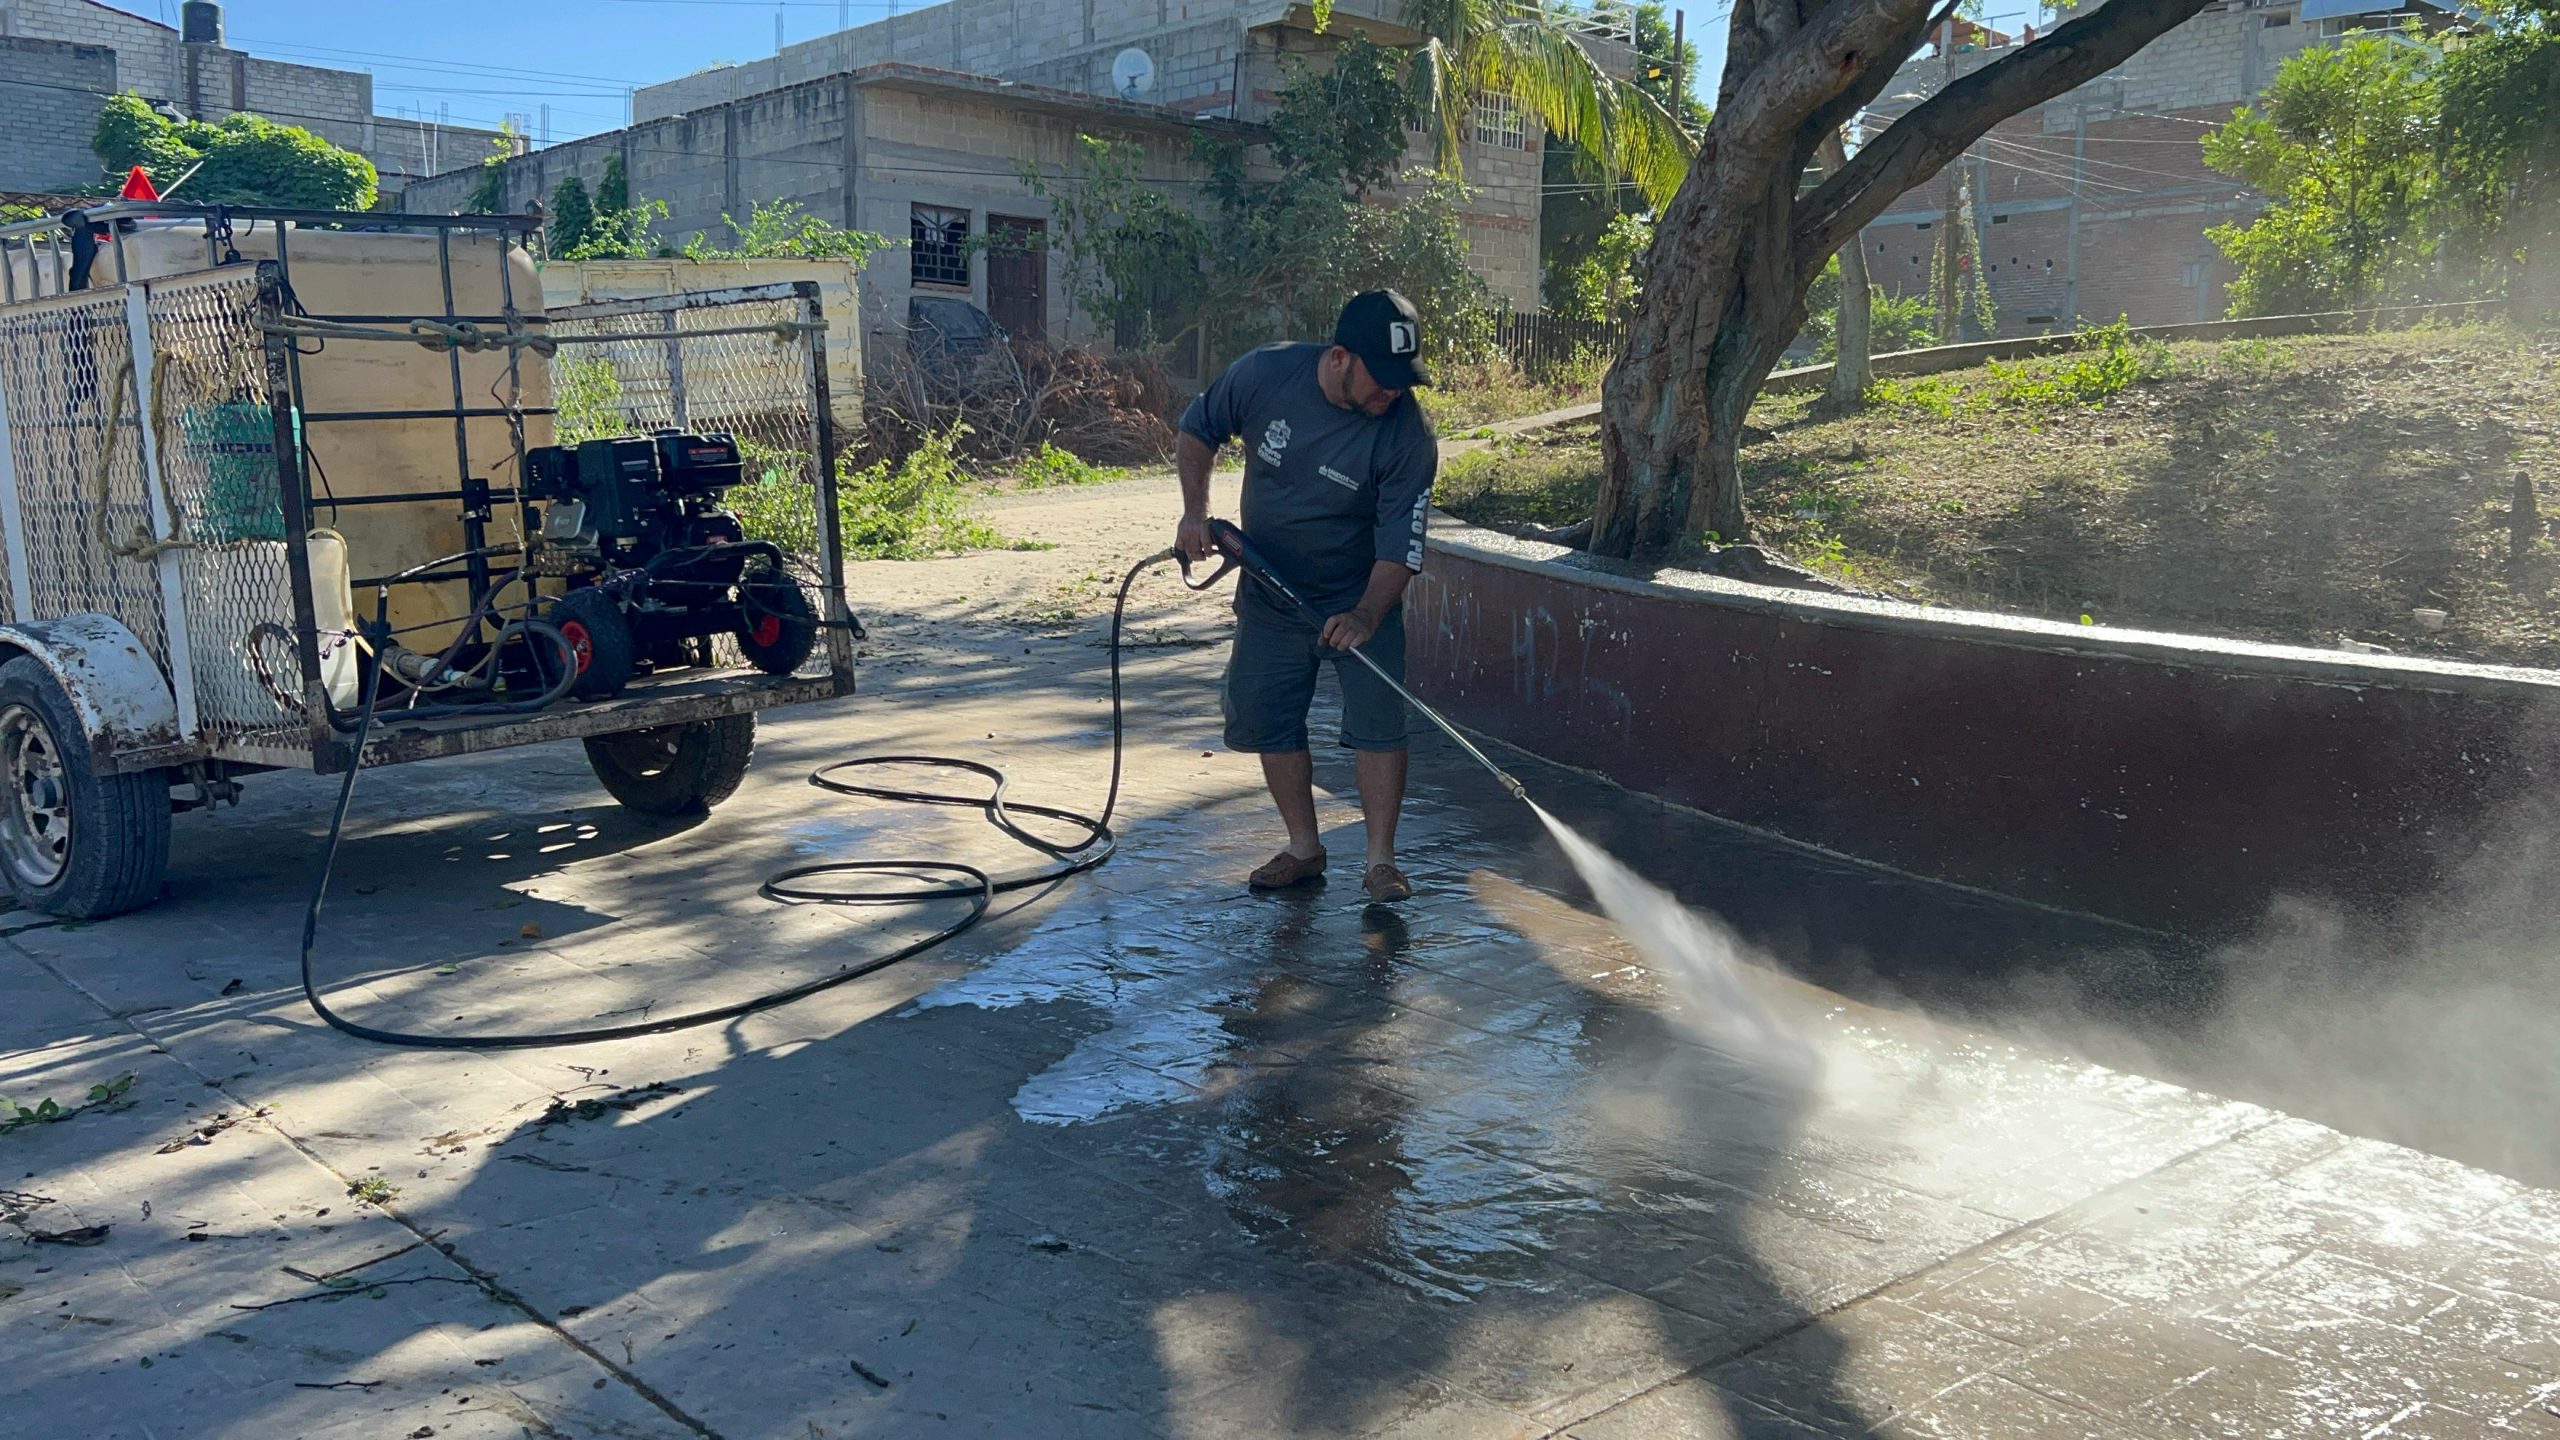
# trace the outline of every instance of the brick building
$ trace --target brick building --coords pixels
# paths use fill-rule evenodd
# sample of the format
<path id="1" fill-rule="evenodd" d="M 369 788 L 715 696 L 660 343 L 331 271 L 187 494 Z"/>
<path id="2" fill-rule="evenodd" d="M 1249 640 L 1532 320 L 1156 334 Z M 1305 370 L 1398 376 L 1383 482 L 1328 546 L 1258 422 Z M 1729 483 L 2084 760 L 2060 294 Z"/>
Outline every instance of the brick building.
<path id="1" fill-rule="evenodd" d="M 184 31 L 89 0 L 0 0 L 0 188 L 69 190 L 98 180 L 101 167 L 87 145 L 104 100 L 127 89 L 204 122 L 246 111 L 308 130 L 371 159 L 381 174 L 381 190 L 396 195 L 409 181 L 485 157 L 497 132 L 375 114 L 370 74 L 264 59 L 227 46 L 220 5 L 189 0 Z"/>
<path id="2" fill-rule="evenodd" d="M 1397 45 L 1420 38 L 1396 22 L 1402 0 L 1340 0 L 1327 35 L 1315 34 L 1307 10 L 1284 0 L 955 0 L 802 43 L 750 64 L 726 66 L 637 91 L 632 127 L 540 150 L 505 166 L 509 208 L 527 206 L 571 174 L 594 186 L 608 157 L 621 156 L 635 194 L 668 204 L 662 234 L 719 233 L 723 214 L 744 217 L 754 201 L 790 200 L 831 221 L 920 242 L 875 260 L 864 275 L 863 300 L 876 329 L 897 325 L 915 295 L 966 296 L 1019 332 L 1071 335 L 1061 257 L 1009 264 L 953 247 L 946 238 L 1046 229 L 1052 217 L 1019 177 L 1026 162 L 1056 174 L 1074 161 L 1079 133 L 1140 144 L 1146 180 L 1196 197 L 1204 174 L 1191 160 L 1192 134 L 1204 128 L 1242 140 L 1257 135 L 1293 60 L 1322 67 L 1345 30 Z M 1541 129 L 1515 108 L 1497 103 L 1479 110 L 1462 161 L 1475 193 L 1461 215 L 1474 266 L 1496 293 L 1524 310 L 1538 305 Z M 410 187 L 410 209 L 455 209 L 478 181 L 476 172 L 457 172 Z M 1604 23 L 1586 21 L 1585 45 L 1606 65 L 1629 67 L 1633 48 Z M 1115 65 L 1147 73 L 1143 87 L 1114 80 Z M 1412 162 L 1428 163 L 1426 144 L 1416 136 Z"/>
<path id="3" fill-rule="evenodd" d="M 2002 335 L 2043 333 L 2128 316 L 2139 325 L 2220 318 L 2233 269 L 2203 232 L 2226 221 L 2247 222 L 2266 197 L 2202 162 L 2203 133 L 2263 96 L 2279 65 L 2301 50 L 2363 29 L 2395 27 L 2404 17 L 2443 18 L 2427 0 L 2222 0 L 2099 78 L 1998 125 L 1956 162 L 1898 199 L 1861 236 L 1871 282 L 1894 294 L 1928 294 L 1934 250 L 1944 242 L 1959 202 L 1969 205 Z M 1950 50 L 1939 44 L 1903 65 L 1868 118 L 1875 129 L 1962 76 L 2004 57 L 2026 38 L 1971 31 Z"/>

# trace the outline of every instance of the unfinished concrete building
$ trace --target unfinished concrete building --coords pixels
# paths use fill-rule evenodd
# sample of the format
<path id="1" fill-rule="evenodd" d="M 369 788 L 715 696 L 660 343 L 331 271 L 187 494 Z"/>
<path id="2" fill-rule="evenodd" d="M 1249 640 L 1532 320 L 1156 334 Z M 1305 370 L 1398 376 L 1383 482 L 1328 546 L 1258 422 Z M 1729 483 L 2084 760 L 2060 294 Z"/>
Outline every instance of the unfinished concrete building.
<path id="1" fill-rule="evenodd" d="M 2405 18 L 2440 21 L 2445 12 L 2429 0 L 2223 0 L 2096 80 L 1999 124 L 1955 163 L 1901 197 L 1861 235 L 1870 281 L 1888 293 L 1929 295 L 1960 208 L 1969 209 L 2002 336 L 2041 333 L 2128 317 L 2138 325 L 2217 319 L 2226 312 L 2232 268 L 2204 233 L 2222 222 L 2244 223 L 2266 204 L 2265 195 L 2203 164 L 2201 137 L 2265 94 L 2280 64 L 2301 50 L 2362 31 L 2394 28 Z M 1886 123 L 1956 79 L 2006 57 L 2027 40 L 1976 29 L 1957 33 L 1954 47 L 1935 44 L 1902 67 L 1871 114 Z"/>
<path id="2" fill-rule="evenodd" d="M 499 132 L 374 113 L 373 77 L 366 73 L 266 59 L 229 46 L 220 5 L 186 0 L 179 29 L 90 0 L 0 0 L 0 189 L 37 192 L 74 190 L 98 180 L 102 169 L 88 143 L 105 100 L 128 89 L 191 119 L 213 122 L 244 111 L 310 131 L 374 161 L 384 193 L 397 195 L 410 181 L 487 156 Z"/>
<path id="3" fill-rule="evenodd" d="M 875 259 L 864 276 L 865 303 L 883 329 L 895 325 L 915 295 L 968 297 L 1020 335 L 1087 338 L 1081 317 L 1069 315 L 1059 256 L 1023 261 L 975 254 L 970 237 L 1045 233 L 1053 216 L 1020 177 L 1026 163 L 1056 175 L 1073 162 L 1079 134 L 1139 144 L 1145 181 L 1197 195 L 1205 174 L 1190 158 L 1195 131 L 1252 139 L 1295 63 L 1324 65 L 1345 32 L 1403 46 L 1422 38 L 1401 24 L 1402 0 L 1343 0 L 1320 35 L 1307 8 L 1280 0 L 955 0 L 791 46 L 764 60 L 712 69 L 636 92 L 632 127 L 541 150 L 505 166 L 508 204 L 529 205 L 571 174 L 595 184 L 608 157 L 621 156 L 635 194 L 667 203 L 664 235 L 722 234 L 723 215 L 745 217 L 754 201 L 785 199 L 847 226 L 911 239 L 911 247 Z M 1461 161 L 1474 192 L 1461 213 L 1473 265 L 1497 295 L 1522 310 L 1538 306 L 1542 128 L 1517 107 L 1496 99 L 1475 114 Z M 1626 9 L 1614 5 L 1559 15 L 1603 63 L 1624 72 L 1634 62 Z M 452 209 L 478 180 L 463 172 L 411 188 L 411 208 Z M 1428 148 L 1417 135 L 1410 159 L 1426 165 Z"/>

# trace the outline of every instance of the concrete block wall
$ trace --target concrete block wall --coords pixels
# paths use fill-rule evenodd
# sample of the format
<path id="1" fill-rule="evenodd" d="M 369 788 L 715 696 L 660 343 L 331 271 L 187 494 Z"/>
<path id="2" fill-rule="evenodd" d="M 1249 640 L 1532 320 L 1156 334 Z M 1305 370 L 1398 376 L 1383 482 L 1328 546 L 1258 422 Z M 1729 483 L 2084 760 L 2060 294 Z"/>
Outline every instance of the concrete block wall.
<path id="1" fill-rule="evenodd" d="M 52 40 L 0 37 L 0 190 L 66 191 L 97 181 L 103 170 L 88 144 L 99 108 L 98 96 L 116 91 L 119 54 L 111 47 Z"/>
<path id="2" fill-rule="evenodd" d="M 176 29 L 88 0 L 0 0 L 0 36 L 49 39 L 110 48 L 117 53 L 117 84 L 158 98 L 175 93 L 180 37 Z"/>

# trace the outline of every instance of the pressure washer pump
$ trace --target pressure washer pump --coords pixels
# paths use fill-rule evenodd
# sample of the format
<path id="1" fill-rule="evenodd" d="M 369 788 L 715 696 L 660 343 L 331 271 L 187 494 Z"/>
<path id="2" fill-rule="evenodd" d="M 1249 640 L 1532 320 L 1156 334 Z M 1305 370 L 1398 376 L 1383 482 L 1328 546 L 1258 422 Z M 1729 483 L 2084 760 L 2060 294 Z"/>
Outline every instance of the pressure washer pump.
<path id="1" fill-rule="evenodd" d="M 809 657 L 819 624 L 807 591 L 785 572 L 783 551 L 771 541 L 747 539 L 740 519 L 721 502 L 744 477 L 743 454 L 733 436 L 662 430 L 651 435 L 614 437 L 527 450 L 523 493 L 539 507 L 539 524 L 528 545 L 527 568 L 536 575 L 567 577 L 573 586 L 548 606 L 544 617 L 566 637 L 579 671 L 570 692 L 585 699 L 613 695 L 642 672 L 684 665 L 710 666 L 712 638 L 732 635 L 746 661 L 769 674 L 791 674 Z"/>

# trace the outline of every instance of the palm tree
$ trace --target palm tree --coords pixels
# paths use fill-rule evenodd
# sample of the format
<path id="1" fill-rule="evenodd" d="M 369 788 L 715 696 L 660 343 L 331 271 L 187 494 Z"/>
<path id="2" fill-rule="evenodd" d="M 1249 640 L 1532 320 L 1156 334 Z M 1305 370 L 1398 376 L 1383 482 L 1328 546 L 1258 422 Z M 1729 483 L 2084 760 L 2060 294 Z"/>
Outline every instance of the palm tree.
<path id="1" fill-rule="evenodd" d="M 1668 204 L 1686 173 L 1697 144 L 1663 105 L 1639 87 L 1608 75 L 1547 7 L 1552 0 L 1406 0 L 1404 22 L 1425 37 L 1412 66 L 1417 102 L 1435 133 L 1435 149 L 1443 169 L 1457 174 L 1460 150 L 1476 104 L 1486 95 L 1507 95 L 1560 139 L 1579 147 L 1608 173 L 1628 178 L 1656 210 Z"/>

